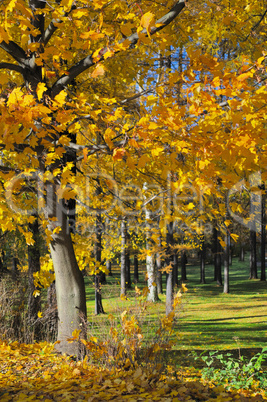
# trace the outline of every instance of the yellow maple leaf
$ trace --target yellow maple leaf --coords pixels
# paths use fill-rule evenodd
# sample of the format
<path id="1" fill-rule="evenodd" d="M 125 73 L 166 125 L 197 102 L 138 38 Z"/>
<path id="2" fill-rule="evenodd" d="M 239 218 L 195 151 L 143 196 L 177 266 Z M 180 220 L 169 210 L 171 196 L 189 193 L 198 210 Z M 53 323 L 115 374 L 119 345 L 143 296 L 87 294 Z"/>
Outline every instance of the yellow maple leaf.
<path id="1" fill-rule="evenodd" d="M 66 102 L 66 98 L 67 94 L 63 89 L 59 94 L 55 96 L 55 99 L 54 99 L 57 105 L 57 106 L 62 107 Z"/>
<path id="2" fill-rule="evenodd" d="M 140 24 L 143 28 L 146 28 L 148 34 L 150 37 L 150 33 L 151 27 L 154 23 L 155 21 L 154 14 L 150 12 L 148 12 L 144 14 L 141 19 Z"/>
<path id="3" fill-rule="evenodd" d="M 42 97 L 44 92 L 48 89 L 47 88 L 45 84 L 46 83 L 39 82 L 37 86 L 37 90 L 36 91 L 39 102 L 40 101 Z"/>

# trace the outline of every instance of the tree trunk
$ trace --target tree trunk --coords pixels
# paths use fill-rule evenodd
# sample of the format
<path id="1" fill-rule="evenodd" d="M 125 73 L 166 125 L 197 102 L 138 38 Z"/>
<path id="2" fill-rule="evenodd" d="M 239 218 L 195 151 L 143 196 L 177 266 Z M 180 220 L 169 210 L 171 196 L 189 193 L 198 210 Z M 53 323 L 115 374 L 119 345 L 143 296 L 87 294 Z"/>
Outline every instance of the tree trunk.
<path id="1" fill-rule="evenodd" d="M 69 343 L 67 339 L 71 338 L 73 330 L 81 330 L 80 337 L 86 338 L 86 316 L 87 318 L 85 288 L 83 276 L 78 266 L 74 251 L 70 232 L 67 223 L 67 217 L 61 205 L 57 200 L 56 193 L 56 186 L 51 183 L 47 188 L 47 204 L 46 213 L 49 220 L 48 227 L 52 234 L 53 239 L 50 244 L 50 250 L 55 272 L 56 293 L 58 312 L 58 331 L 56 349 L 63 353 L 76 356 L 81 357 L 83 352 L 80 342 Z"/>
<path id="2" fill-rule="evenodd" d="M 127 235 L 127 225 L 125 217 L 121 222 L 121 296 L 126 296 L 126 263 Z"/>
<path id="3" fill-rule="evenodd" d="M 111 276 L 113 276 L 112 269 L 111 261 L 109 260 L 107 260 L 106 263 L 106 267 L 108 271 L 108 275 Z"/>
<path id="4" fill-rule="evenodd" d="M 18 271 L 17 267 L 18 263 L 18 259 L 15 257 L 13 257 L 12 260 L 12 278 L 15 282 L 18 278 Z"/>
<path id="5" fill-rule="evenodd" d="M 250 258 L 250 275 L 249 279 L 256 279 L 258 278 L 257 271 L 257 265 L 256 246 L 256 231 L 253 229 L 251 229 L 250 232 L 250 247 L 251 251 Z"/>
<path id="6" fill-rule="evenodd" d="M 266 192 L 264 183 L 261 187 L 262 191 L 261 200 L 261 277 L 261 281 L 266 281 L 266 263 L 265 259 L 266 247 L 265 243 L 266 239 Z"/>
<path id="7" fill-rule="evenodd" d="M 206 248 L 203 236 L 202 237 L 201 243 L 200 258 L 200 282 L 201 284 L 205 284 L 206 283 L 205 278 L 205 268 Z"/>
<path id="8" fill-rule="evenodd" d="M 130 260 L 130 256 L 129 249 L 128 241 L 127 240 L 126 256 L 126 285 L 127 289 L 131 289 L 131 283 L 132 285 L 131 279 L 130 264 L 131 264 Z M 127 234 L 127 238 L 128 240 L 128 232 Z"/>
<path id="9" fill-rule="evenodd" d="M 159 300 L 156 282 L 156 269 L 155 260 L 154 256 L 152 252 L 152 248 L 153 246 L 151 238 L 151 219 L 152 221 L 151 211 L 150 211 L 147 206 L 145 211 L 146 221 L 146 252 L 147 250 L 146 259 L 147 282 L 149 292 L 147 298 L 148 302 L 149 301 L 155 302 Z"/>
<path id="10" fill-rule="evenodd" d="M 158 294 L 163 294 L 162 279 L 162 264 L 161 260 L 160 253 L 157 253 L 156 258 L 156 282 L 157 286 Z"/>
<path id="11" fill-rule="evenodd" d="M 173 295 L 174 291 L 173 284 L 173 257 L 172 253 L 173 237 L 173 222 L 170 222 L 167 226 L 167 236 L 166 240 L 167 246 L 167 254 L 169 254 L 169 256 L 167 259 L 167 265 L 169 265 L 169 268 L 166 277 L 166 315 L 169 315 L 173 310 Z"/>
<path id="12" fill-rule="evenodd" d="M 134 258 L 134 283 L 138 283 L 139 281 L 139 276 L 138 261 L 137 255 L 135 253 Z"/>
<path id="13" fill-rule="evenodd" d="M 244 255 L 245 257 L 244 247 L 241 245 L 239 257 L 239 261 L 244 262 Z"/>
<path id="14" fill-rule="evenodd" d="M 224 258 L 224 285 L 223 292 L 225 293 L 229 293 L 229 239 L 230 241 L 229 236 L 228 229 L 226 229 L 225 241 Z"/>
<path id="15" fill-rule="evenodd" d="M 178 286 L 178 257 L 177 252 L 175 249 L 173 256 L 173 287 Z"/>
<path id="16" fill-rule="evenodd" d="M 166 285 L 166 316 L 168 316 L 173 310 L 173 273 L 172 269 L 168 272 L 167 276 Z"/>
<path id="17" fill-rule="evenodd" d="M 181 282 L 183 282 L 187 280 L 186 269 L 187 258 L 186 253 L 185 251 L 182 251 L 181 260 Z"/>
<path id="18" fill-rule="evenodd" d="M 101 264 L 102 239 L 102 218 L 100 213 L 99 212 L 96 216 L 95 229 L 95 245 L 94 250 L 95 258 L 95 262 L 97 266 L 97 271 L 95 275 L 95 313 L 96 315 L 100 314 L 104 314 L 104 311 L 102 303 L 101 286 L 101 277 L 104 279 L 102 274 L 104 273 L 98 270 L 100 269 L 98 268 Z"/>
<path id="19" fill-rule="evenodd" d="M 214 250 L 214 281 L 216 281 L 219 286 L 222 286 L 222 260 L 221 255 L 222 251 L 221 249 L 221 245 L 218 238 L 218 232 L 217 228 L 214 228 L 213 232 Z"/>
<path id="20" fill-rule="evenodd" d="M 40 271 L 40 241 L 38 221 L 37 215 L 34 222 L 29 224 L 29 230 L 33 235 L 34 244 L 28 246 L 28 290 L 29 294 L 28 299 L 28 313 L 27 311 L 29 327 L 33 329 L 34 340 L 38 341 L 41 340 L 41 324 L 38 318 L 38 312 L 41 311 L 41 295 L 33 295 L 34 291 L 39 291 L 40 289 L 35 287 L 34 282 L 34 273 L 35 273 Z"/>

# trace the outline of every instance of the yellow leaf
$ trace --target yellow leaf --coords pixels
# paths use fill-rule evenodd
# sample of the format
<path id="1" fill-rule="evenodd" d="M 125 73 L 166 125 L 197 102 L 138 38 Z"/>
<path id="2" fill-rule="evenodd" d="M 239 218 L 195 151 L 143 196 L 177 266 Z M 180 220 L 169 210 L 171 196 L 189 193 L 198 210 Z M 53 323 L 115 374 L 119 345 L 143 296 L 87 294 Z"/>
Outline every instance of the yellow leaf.
<path id="1" fill-rule="evenodd" d="M 38 318 L 42 318 L 43 313 L 39 311 L 37 315 L 38 315 Z"/>
<path id="2" fill-rule="evenodd" d="M 155 23 L 154 14 L 150 12 L 147 12 L 142 16 L 140 24 L 141 26 L 147 29 L 147 33 L 149 34 L 151 26 Z"/>
<path id="3" fill-rule="evenodd" d="M 54 99 L 57 105 L 57 106 L 62 107 L 64 104 L 65 106 L 66 101 L 65 101 L 67 94 L 63 89 L 59 94 L 55 96 L 55 99 Z"/>
<path id="4" fill-rule="evenodd" d="M 232 239 L 236 242 L 238 240 L 239 236 L 240 235 L 234 234 L 232 234 L 230 235 Z"/>
<path id="5" fill-rule="evenodd" d="M 96 78 L 96 77 L 104 75 L 105 71 L 104 67 L 102 66 L 104 65 L 99 64 L 94 70 L 91 75 L 92 78 Z"/>
<path id="6" fill-rule="evenodd" d="M 36 89 L 38 100 L 40 101 L 44 92 L 48 89 L 47 88 L 45 84 L 46 83 L 39 82 L 37 86 L 37 91 Z"/>
<path id="7" fill-rule="evenodd" d="M 76 339 L 78 338 L 81 331 L 82 330 L 75 329 L 72 333 L 73 338 L 77 338 Z"/>
<path id="8" fill-rule="evenodd" d="M 79 36 L 83 39 L 85 39 L 96 40 L 104 37 L 104 34 L 93 31 L 90 31 L 88 32 L 83 33 Z"/>
<path id="9" fill-rule="evenodd" d="M 184 292 L 188 291 L 188 289 L 185 284 L 182 284 L 181 287 L 183 291 Z"/>

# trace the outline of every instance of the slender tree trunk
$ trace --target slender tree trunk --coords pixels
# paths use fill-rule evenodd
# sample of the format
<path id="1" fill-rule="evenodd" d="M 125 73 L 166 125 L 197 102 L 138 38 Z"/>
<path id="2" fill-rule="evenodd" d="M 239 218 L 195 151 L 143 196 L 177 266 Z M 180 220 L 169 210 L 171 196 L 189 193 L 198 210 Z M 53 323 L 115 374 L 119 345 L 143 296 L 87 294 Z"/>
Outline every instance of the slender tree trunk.
<path id="1" fill-rule="evenodd" d="M 186 267 L 187 259 L 186 253 L 183 249 L 181 257 L 181 279 L 182 283 L 186 281 L 187 279 L 186 271 Z"/>
<path id="2" fill-rule="evenodd" d="M 13 257 L 12 260 L 12 278 L 15 282 L 18 278 L 18 269 L 17 267 L 18 263 L 18 259 L 15 257 Z"/>
<path id="3" fill-rule="evenodd" d="M 57 342 L 56 347 L 60 352 L 81 357 L 82 352 L 80 342 L 69 343 L 67 339 L 72 337 L 73 330 L 81 330 L 80 336 L 86 338 L 86 301 L 85 288 L 83 276 L 78 266 L 75 255 L 69 229 L 67 225 L 67 217 L 61 205 L 57 200 L 56 191 L 56 186 L 51 183 L 47 188 L 47 204 L 46 213 L 49 220 L 49 228 L 52 234 L 53 239 L 50 244 L 50 250 L 55 272 L 56 286 L 56 292 L 58 311 L 58 329 Z"/>
<path id="4" fill-rule="evenodd" d="M 159 300 L 156 282 L 156 270 L 155 259 L 153 254 L 152 251 L 151 230 L 151 212 L 147 207 L 146 209 L 146 247 L 147 251 L 146 260 L 146 265 L 147 275 L 148 281 L 147 281 L 149 293 L 148 292 L 147 300 L 150 301 L 155 302 Z"/>
<path id="5" fill-rule="evenodd" d="M 173 287 L 178 286 L 178 257 L 177 252 L 175 249 L 173 256 Z"/>
<path id="6" fill-rule="evenodd" d="M 239 261 L 243 262 L 244 260 L 244 258 L 245 254 L 243 245 L 242 244 L 240 248 Z"/>
<path id="7" fill-rule="evenodd" d="M 41 295 L 33 295 L 34 291 L 38 291 L 41 290 L 34 285 L 34 274 L 40 271 L 40 239 L 39 232 L 38 217 L 36 216 L 34 222 L 29 224 L 29 229 L 33 236 L 34 244 L 28 246 L 28 290 L 29 294 L 28 299 L 28 313 L 27 311 L 28 318 L 28 322 L 30 326 L 33 330 L 34 339 L 37 341 L 41 340 L 41 324 L 38 318 L 38 312 L 41 311 Z"/>
<path id="8" fill-rule="evenodd" d="M 225 293 L 229 293 L 229 236 L 228 229 L 226 229 L 225 241 L 224 258 L 224 285 L 223 292 Z"/>
<path id="9" fill-rule="evenodd" d="M 138 283 L 139 281 L 139 276 L 138 261 L 137 255 L 135 253 L 134 258 L 134 283 Z"/>
<path id="10" fill-rule="evenodd" d="M 111 261 L 109 260 L 107 260 L 106 263 L 106 267 L 108 271 L 108 275 L 111 276 L 113 276 L 112 269 Z"/>
<path id="11" fill-rule="evenodd" d="M 96 216 L 95 235 L 95 247 L 94 251 L 95 255 L 95 261 L 97 265 L 101 264 L 102 239 L 102 218 L 100 213 L 99 212 Z M 102 272 L 96 272 L 95 277 L 95 313 L 96 315 L 100 314 L 104 314 L 104 311 L 102 303 L 101 286 L 101 282 Z"/>
<path id="12" fill-rule="evenodd" d="M 250 248 L 251 252 L 250 257 L 250 278 L 248 279 L 256 279 L 258 278 L 257 269 L 257 265 L 256 246 L 256 231 L 253 229 L 251 229 L 250 232 Z"/>
<path id="13" fill-rule="evenodd" d="M 205 268 L 206 248 L 204 240 L 204 236 L 202 236 L 201 244 L 200 257 L 200 282 L 201 284 L 205 284 L 206 283 L 205 276 Z"/>
<path id="14" fill-rule="evenodd" d="M 163 294 L 162 279 L 162 263 L 160 255 L 160 253 L 157 253 L 156 256 L 156 282 L 157 286 L 158 294 Z"/>
<path id="15" fill-rule="evenodd" d="M 213 234 L 214 248 L 214 279 L 220 287 L 221 286 L 222 286 L 222 261 L 221 255 L 222 251 L 221 249 L 221 245 L 218 238 L 218 232 L 217 228 L 214 228 Z"/>
<path id="16" fill-rule="evenodd" d="M 128 230 L 127 233 L 127 240 L 126 257 L 126 285 L 127 289 L 131 289 L 132 282 L 131 279 L 131 269 L 130 254 L 129 250 L 128 235 Z"/>
<path id="17" fill-rule="evenodd" d="M 166 241 L 167 245 L 167 254 L 169 254 L 169 256 L 167 259 L 167 265 L 169 265 L 170 266 L 167 273 L 166 278 L 166 315 L 169 315 L 173 310 L 173 295 L 174 291 L 173 282 L 173 256 L 172 252 L 173 240 L 173 222 L 170 222 L 167 226 L 167 237 Z"/>
<path id="18" fill-rule="evenodd" d="M 126 220 L 124 217 L 121 222 L 121 296 L 126 296 L 126 260 L 127 242 L 127 225 Z"/>
<path id="19" fill-rule="evenodd" d="M 261 200 L 261 277 L 261 281 L 266 281 L 266 263 L 265 259 L 266 247 L 265 241 L 266 243 L 266 191 L 264 183 L 261 187 L 262 191 Z"/>

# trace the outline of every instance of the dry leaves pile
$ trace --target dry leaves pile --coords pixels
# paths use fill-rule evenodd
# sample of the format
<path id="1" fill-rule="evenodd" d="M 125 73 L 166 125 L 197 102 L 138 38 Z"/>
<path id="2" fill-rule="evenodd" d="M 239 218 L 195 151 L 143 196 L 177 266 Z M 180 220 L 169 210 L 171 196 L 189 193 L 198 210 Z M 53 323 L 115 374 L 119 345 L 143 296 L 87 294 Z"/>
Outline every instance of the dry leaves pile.
<path id="1" fill-rule="evenodd" d="M 223 387 L 205 384 L 196 379 L 198 372 L 190 370 L 180 370 L 176 373 L 162 374 L 159 370 L 140 367 L 130 370 L 115 369 L 109 370 L 91 365 L 86 359 L 82 362 L 75 362 L 66 356 L 62 356 L 54 352 L 52 344 L 41 343 L 30 345 L 0 341 L 0 402 L 17 401 L 76 401 L 102 401 L 106 400 L 119 401 L 124 400 L 133 401 L 171 401 L 175 402 L 188 401 L 258 401 L 267 400 L 262 394 L 252 394 L 247 391 L 231 392 L 226 392 Z"/>

